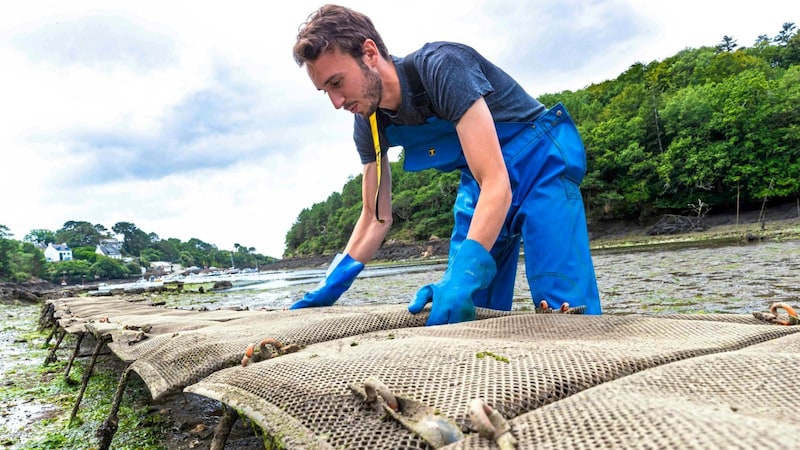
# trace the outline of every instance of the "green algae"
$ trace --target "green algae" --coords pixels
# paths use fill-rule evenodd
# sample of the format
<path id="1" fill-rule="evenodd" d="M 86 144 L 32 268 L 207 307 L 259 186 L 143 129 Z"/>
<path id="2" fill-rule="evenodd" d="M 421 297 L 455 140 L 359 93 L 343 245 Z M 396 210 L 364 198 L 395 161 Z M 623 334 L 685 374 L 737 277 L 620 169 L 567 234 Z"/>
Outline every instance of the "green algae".
<path id="1" fill-rule="evenodd" d="M 38 306 L 8 306 L 4 311 L 1 328 L 8 331 L 3 336 L 4 348 L 13 355 L 0 368 L 3 384 L 0 394 L 0 403 L 7 412 L 0 422 L 0 445 L 13 450 L 42 449 L 97 449 L 95 433 L 110 412 L 112 396 L 117 387 L 119 374 L 122 369 L 121 362 L 111 355 L 101 356 L 90 378 L 75 421 L 70 426 L 69 416 L 80 388 L 79 382 L 88 366 L 88 358 L 79 358 L 73 364 L 69 379 L 65 379 L 64 372 L 74 344 L 74 336 L 67 335 L 57 352 L 58 361 L 47 365 L 42 364 L 51 349 L 42 345 L 49 333 L 37 331 L 35 316 L 38 311 Z M 167 418 L 154 414 L 148 406 L 149 395 L 143 382 L 134 376 L 126 390 L 119 413 L 119 431 L 114 435 L 113 448 L 120 450 L 162 450 L 166 448 L 162 443 L 168 426 Z"/>

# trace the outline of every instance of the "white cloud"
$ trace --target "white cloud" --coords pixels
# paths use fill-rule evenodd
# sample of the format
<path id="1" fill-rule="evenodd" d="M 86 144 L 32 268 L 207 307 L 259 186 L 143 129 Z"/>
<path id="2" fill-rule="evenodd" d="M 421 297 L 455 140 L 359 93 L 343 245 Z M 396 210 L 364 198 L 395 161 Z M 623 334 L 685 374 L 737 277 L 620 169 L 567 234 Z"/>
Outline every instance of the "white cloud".
<path id="1" fill-rule="evenodd" d="M 351 141 L 351 117 L 333 109 L 325 96 L 316 91 L 290 55 L 299 23 L 324 2 L 297 1 L 278 5 L 272 2 L 175 2 L 53 1 L 17 2 L 0 16 L 0 99 L 0 146 L 3 156 L 0 165 L 0 220 L 19 240 L 33 228 L 58 229 L 68 220 L 83 220 L 110 227 L 124 220 L 163 238 L 198 239 L 230 250 L 235 242 L 272 256 L 281 256 L 285 235 L 301 210 L 328 197 L 361 169 Z M 474 46 L 518 78 L 532 94 L 578 89 L 615 77 L 635 62 L 663 59 L 684 48 L 716 44 L 727 34 L 749 47 L 759 34 L 776 35 L 783 22 L 800 21 L 800 7 L 771 0 L 759 2 L 664 2 L 612 0 L 540 0 L 523 2 L 506 0 L 407 1 L 400 4 L 359 0 L 347 4 L 371 16 L 392 53 L 402 56 L 430 40 L 457 40 Z"/>

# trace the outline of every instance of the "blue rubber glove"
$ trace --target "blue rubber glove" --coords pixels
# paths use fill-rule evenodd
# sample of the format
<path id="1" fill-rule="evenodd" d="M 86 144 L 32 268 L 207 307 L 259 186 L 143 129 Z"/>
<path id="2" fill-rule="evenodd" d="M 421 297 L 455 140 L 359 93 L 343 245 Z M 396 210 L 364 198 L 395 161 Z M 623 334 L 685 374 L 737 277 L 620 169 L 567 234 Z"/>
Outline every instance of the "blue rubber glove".
<path id="1" fill-rule="evenodd" d="M 421 312 L 427 303 L 432 301 L 431 313 L 425 325 L 435 325 L 475 320 L 475 307 L 471 296 L 477 291 L 488 287 L 497 272 L 496 264 L 491 255 L 475 240 L 467 239 L 462 243 L 461 247 L 451 260 L 443 277 L 438 283 L 426 285 L 419 290 L 413 302 L 409 305 L 408 309 L 413 315 Z"/>
<path id="2" fill-rule="evenodd" d="M 305 294 L 303 298 L 291 305 L 289 309 L 296 309 L 308 307 L 330 306 L 334 304 L 339 298 L 351 285 L 357 276 L 364 267 L 364 264 L 354 259 L 348 254 L 340 254 L 336 255 L 328 269 L 325 278 L 316 289 Z"/>

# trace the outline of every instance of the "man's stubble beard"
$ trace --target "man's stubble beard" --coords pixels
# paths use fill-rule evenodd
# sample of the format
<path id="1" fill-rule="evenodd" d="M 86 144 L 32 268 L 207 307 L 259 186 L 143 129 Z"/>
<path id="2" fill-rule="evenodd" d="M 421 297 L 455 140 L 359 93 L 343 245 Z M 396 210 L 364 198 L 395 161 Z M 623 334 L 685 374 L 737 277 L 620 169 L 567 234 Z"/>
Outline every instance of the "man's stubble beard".
<path id="1" fill-rule="evenodd" d="M 361 66 L 365 81 L 364 88 L 362 94 L 365 99 L 370 101 L 369 106 L 363 115 L 365 118 L 369 118 L 373 113 L 377 111 L 379 105 L 382 97 L 382 80 L 379 74 L 372 70 L 362 63 Z"/>

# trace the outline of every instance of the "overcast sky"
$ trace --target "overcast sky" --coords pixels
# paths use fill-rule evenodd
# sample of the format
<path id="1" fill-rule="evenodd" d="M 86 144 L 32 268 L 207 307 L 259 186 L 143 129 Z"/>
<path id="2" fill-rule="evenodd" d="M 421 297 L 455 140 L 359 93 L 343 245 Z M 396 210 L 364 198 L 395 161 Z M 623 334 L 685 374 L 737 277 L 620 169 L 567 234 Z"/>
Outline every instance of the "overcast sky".
<path id="1" fill-rule="evenodd" d="M 33 229 L 59 230 L 66 221 L 87 221 L 110 229 L 117 222 L 131 222 L 145 232 L 186 241 L 194 237 L 226 250 L 238 243 L 268 256 L 282 256 L 285 236 L 301 210 L 325 199 L 362 170 L 352 142 L 352 118 L 348 112 L 334 110 L 326 96 L 317 91 L 290 55 L 298 27 L 323 2 L 229 1 L 29 1 L 8 3 L 0 16 L 0 152 L 0 220 L 19 241 Z M 370 15 L 392 54 L 405 55 L 428 41 L 453 40 L 470 44 L 518 79 L 532 95 L 578 89 L 615 77 L 635 63 L 662 60 L 685 48 L 717 45 L 725 34 L 750 47 L 759 35 L 776 36 L 785 21 L 800 24 L 800 3 L 781 0 L 743 1 L 555 0 L 355 1 L 341 3 Z"/>

